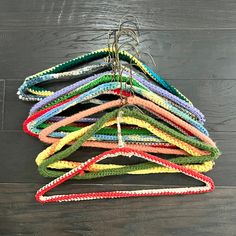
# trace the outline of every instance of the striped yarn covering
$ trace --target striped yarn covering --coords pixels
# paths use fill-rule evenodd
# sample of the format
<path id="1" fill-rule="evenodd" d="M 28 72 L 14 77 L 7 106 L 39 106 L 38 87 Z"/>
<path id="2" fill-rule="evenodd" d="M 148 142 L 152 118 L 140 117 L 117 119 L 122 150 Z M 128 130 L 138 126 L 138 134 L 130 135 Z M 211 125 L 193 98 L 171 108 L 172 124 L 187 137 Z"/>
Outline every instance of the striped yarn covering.
<path id="1" fill-rule="evenodd" d="M 214 187 L 213 180 L 202 174 L 211 170 L 215 164 L 215 160 L 219 157 L 220 152 L 204 126 L 205 117 L 181 92 L 167 82 L 143 63 L 126 51 L 119 52 L 119 59 L 135 66 L 136 70 L 130 71 L 129 67 L 122 66 L 122 74 L 114 73 L 110 62 L 97 62 L 97 64 L 88 64 L 107 57 L 114 52 L 112 48 L 103 48 L 57 65 L 26 78 L 17 93 L 20 100 L 37 102 L 30 110 L 28 118 L 24 121 L 23 130 L 30 135 L 50 145 L 36 157 L 36 163 L 40 174 L 45 178 L 56 178 L 36 192 L 36 200 L 42 203 L 130 197 L 139 197 L 184 194 L 198 194 L 212 191 Z M 99 178 L 120 175 L 137 175 L 158 174 L 163 173 L 181 173 L 203 182 L 204 186 L 123 191 L 83 193 L 44 196 L 51 190 L 69 179 L 74 179 L 78 180 Z M 82 147 L 109 149 L 109 150 L 84 161 L 78 156 L 76 161 L 69 159 L 71 155 Z M 116 156 L 137 157 L 143 159 L 141 163 L 131 164 L 99 163 L 100 161 L 118 157 Z M 47 83 L 56 83 L 61 81 L 67 84 L 64 88 L 51 90 L 47 89 Z"/>

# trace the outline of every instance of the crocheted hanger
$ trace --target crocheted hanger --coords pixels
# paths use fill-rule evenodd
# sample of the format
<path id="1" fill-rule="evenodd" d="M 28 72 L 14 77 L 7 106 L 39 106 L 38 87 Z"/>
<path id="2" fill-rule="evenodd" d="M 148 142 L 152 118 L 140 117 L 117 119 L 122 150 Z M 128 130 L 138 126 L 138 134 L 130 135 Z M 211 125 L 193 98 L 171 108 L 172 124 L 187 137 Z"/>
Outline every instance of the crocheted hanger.
<path id="1" fill-rule="evenodd" d="M 110 165 L 112 164 L 106 165 L 108 164 L 104 165 L 103 164 L 94 166 L 88 171 L 99 171 L 99 173 L 94 173 L 82 177 L 89 178 L 95 178 L 110 175 L 125 174 L 140 174 L 159 173 L 170 172 L 170 170 L 150 165 L 145 163 L 145 164 L 134 165 L 132 166 Z M 63 169 L 61 168 L 69 169 L 78 166 L 79 163 L 73 162 L 62 161 L 60 162 L 54 163 L 50 165 L 50 168 Z M 204 162 L 204 164 L 200 165 L 184 165 L 190 168 L 195 170 L 204 172 L 208 171 L 213 168 L 213 163 L 211 162 Z M 40 154 L 39 155 L 37 159 L 37 164 L 38 164 L 42 163 L 43 159 L 48 158 L 43 154 L 54 154 L 51 152 L 59 151 L 54 147 L 48 149 L 44 151 Z M 47 174 L 43 176 L 50 177 L 57 177 L 54 175 L 49 175 Z M 58 147 L 59 145 L 62 149 L 61 143 L 59 144 L 58 142 Z M 115 168 L 120 168 L 117 170 L 112 170 Z M 72 138 L 78 138 L 78 136 L 74 137 Z M 63 144 L 63 140 L 61 140 L 62 142 Z M 41 133 L 44 132 L 43 130 Z"/>
<path id="2" fill-rule="evenodd" d="M 48 108 L 43 111 L 36 113 L 25 121 L 24 127 L 26 127 L 26 124 L 29 125 L 29 120 L 33 123 L 33 127 L 30 129 L 34 129 L 33 133 L 37 133 L 41 130 L 37 130 L 37 126 L 48 120 L 58 114 L 62 111 L 77 104 L 88 100 L 96 97 L 100 94 L 107 93 L 111 90 L 114 95 L 114 89 L 119 89 L 120 83 L 118 82 L 113 82 L 106 85 L 107 84 L 100 85 L 82 94 L 75 96 L 71 98 L 66 102 L 64 101 L 54 106 Z M 160 97 L 153 93 L 139 88 L 133 85 L 132 88 L 134 91 L 138 93 L 159 105 L 177 115 L 199 129 L 202 132 L 208 135 L 207 130 L 198 122 L 194 120 L 186 114 L 181 110 L 179 110 L 175 107 L 165 101 Z M 126 85 L 121 87 L 128 90 L 126 91 L 131 91 L 131 86 Z M 25 131 L 27 132 L 27 128 Z"/>
<path id="3" fill-rule="evenodd" d="M 156 116 L 160 118 L 165 122 L 172 125 L 173 127 L 178 129 L 184 133 L 189 132 L 190 132 L 191 135 L 191 128 L 189 131 L 188 124 L 180 119 L 169 112 L 155 105 L 154 103 L 146 101 L 140 98 L 136 97 L 135 101 L 139 106 L 144 107 L 151 112 Z M 32 135 L 33 135 L 39 131 L 35 132 L 36 122 L 36 118 L 39 117 L 39 119 L 42 119 L 43 114 L 42 112 L 44 111 L 41 111 L 27 119 L 24 124 L 24 131 Z M 111 102 L 109 102 L 100 106 L 102 108 L 97 107 L 93 109 L 95 114 L 96 113 L 100 111 L 105 111 L 105 109 L 110 108 L 114 106 L 118 106 L 120 105 L 120 100 L 117 100 L 114 104 Z M 65 132 L 55 132 L 55 136 L 58 137 L 62 137 L 61 135 L 65 136 Z M 134 101 L 133 100 L 130 96 L 130 101 Z M 62 125 L 65 129 L 66 124 Z M 33 131 L 34 133 L 31 132 Z"/>
<path id="4" fill-rule="evenodd" d="M 113 89 L 113 93 L 115 93 L 116 91 L 117 95 L 118 95 L 117 91 L 119 90 L 114 91 Z M 203 127 L 203 132 L 207 133 L 206 130 L 205 131 Z M 202 129 L 201 125 L 200 127 L 199 125 L 199 129 Z M 92 94 L 88 92 L 89 96 L 90 95 Z M 44 125 L 40 127 L 45 127 L 45 125 Z M 50 120 L 51 122 L 51 118 L 50 116 Z M 196 126 L 196 122 L 194 122 L 195 124 Z M 151 99 L 153 100 L 152 96 Z M 65 105 L 64 101 L 63 104 Z M 118 82 L 117 85 L 118 87 Z M 56 118 L 55 116 L 54 118 Z M 148 93 L 148 92 L 147 91 L 147 93 Z M 126 94 L 127 94 L 127 93 L 126 92 Z M 148 96 L 148 95 L 147 94 L 147 96 Z M 149 96 L 150 98 L 150 95 Z M 71 100 L 70 99 L 70 101 L 71 101 Z M 54 106 L 54 105 L 53 104 L 53 106 Z M 163 105 L 162 106 L 163 108 Z M 186 118 L 186 115 L 185 116 Z M 188 117 L 188 116 L 187 115 L 187 117 Z M 190 122 L 191 122 L 191 121 L 190 120 Z"/>
<path id="5" fill-rule="evenodd" d="M 65 98 L 67 99 L 70 98 L 79 93 L 78 88 L 85 84 L 89 85 L 88 83 L 92 84 L 93 83 L 94 85 L 94 80 L 98 80 L 102 75 L 106 75 L 112 72 L 108 70 L 107 72 L 94 75 L 80 81 L 64 88 L 56 92 L 52 95 L 42 100 L 32 107 L 30 111 L 30 114 L 35 113 L 35 112 L 51 105 L 54 105 Z M 148 81 L 140 75 L 139 75 L 134 72 L 132 72 L 132 83 L 149 90 L 167 99 L 189 111 L 189 112 L 195 116 L 200 123 L 204 123 L 205 119 L 203 114 L 197 109 L 192 105 L 186 102 L 158 86 Z M 125 68 L 123 68 L 123 75 L 125 76 L 129 76 L 129 71 Z M 93 87 L 89 87 L 90 90 Z M 127 78 L 124 79 L 127 80 Z"/>
<path id="6" fill-rule="evenodd" d="M 118 42 L 117 41 L 115 45 L 116 47 L 112 48 L 114 47 L 111 48 L 112 54 L 114 54 L 115 57 L 119 60 L 118 58 L 120 58 L 119 53 L 120 53 L 119 50 L 116 49 L 118 49 L 117 46 Z M 134 56 L 131 61 L 130 59 L 129 62 L 135 63 L 134 59 L 133 61 Z M 121 29 L 120 32 L 118 32 L 122 34 Z M 121 28 L 122 27 L 119 28 L 120 30 Z M 109 49 L 110 51 L 110 46 Z M 120 69 L 120 64 L 119 67 Z M 200 128 L 202 128 L 201 126 Z"/>
<path id="7" fill-rule="evenodd" d="M 21 100 L 28 101 L 41 101 L 46 96 L 50 96 L 54 94 L 54 91 L 51 91 L 35 85 L 43 83 L 50 81 L 51 82 L 55 81 L 56 83 L 60 80 L 68 80 L 79 79 L 83 81 L 83 77 L 84 78 L 91 75 L 96 74 L 109 69 L 111 64 L 107 63 L 98 63 L 100 64 L 92 65 L 84 66 L 84 67 L 77 69 L 60 73 L 51 74 L 47 74 L 43 76 L 33 77 L 35 78 L 30 79 L 26 79 L 23 83 L 18 89 L 17 94 Z M 28 90 L 29 90 L 33 93 L 31 95 Z"/>
<path id="8" fill-rule="evenodd" d="M 37 191 L 36 196 L 36 200 L 42 203 L 52 202 L 75 201 L 102 199 L 118 198 L 137 197 L 158 196 L 165 195 L 176 195 L 197 194 L 209 192 L 214 190 L 214 183 L 212 179 L 200 173 L 182 166 L 175 164 L 163 159 L 143 152 L 128 148 L 124 147 L 108 151 L 90 159 L 86 162 L 82 163 L 77 167 L 68 172 L 52 181 Z M 175 188 L 155 189 L 124 191 L 99 192 L 64 194 L 59 194 L 51 196 L 43 196 L 48 192 L 69 179 L 78 175 L 83 175 L 84 171 L 92 165 L 97 163 L 102 160 L 112 157 L 120 156 L 118 155 L 129 156 L 127 157 L 135 156 L 139 157 L 162 166 L 173 169 L 177 171 L 193 178 L 200 181 L 206 185 L 204 186 Z"/>
<path id="9" fill-rule="evenodd" d="M 72 59 L 47 69 L 43 71 L 28 77 L 24 80 L 28 81 L 36 78 L 37 77 L 46 75 L 51 74 L 64 72 L 82 64 L 90 62 L 107 57 L 112 53 L 114 53 L 114 49 L 112 48 L 104 48 L 86 54 L 82 56 Z M 138 69 L 156 82 L 168 91 L 175 95 L 191 104 L 191 102 L 181 93 L 175 88 L 168 83 L 153 71 L 146 65 L 141 62 L 136 58 L 128 52 L 124 51 L 119 51 L 119 57 L 120 59 L 132 64 L 135 64 Z M 32 89 L 32 91 L 29 87 L 27 90 L 33 94 L 35 93 L 41 96 L 46 96 L 51 95 L 51 92 L 47 93 L 47 91 L 35 91 Z"/>
<path id="10" fill-rule="evenodd" d="M 180 156 L 171 159 L 171 161 L 180 164 L 202 163 L 206 161 L 211 161 L 215 159 L 219 156 L 219 150 L 215 147 L 193 139 L 185 136 L 176 131 L 174 131 L 159 122 L 158 122 L 135 109 L 136 110 L 132 110 L 125 108 L 123 108 L 124 113 L 122 118 L 122 122 L 133 124 L 147 128 L 151 132 L 172 144 L 178 147 L 191 155 L 192 156 Z M 54 163 L 64 159 L 69 156 L 75 151 L 96 132 L 104 126 L 107 121 L 111 120 L 108 125 L 114 124 L 115 120 L 114 119 L 117 115 L 120 109 L 115 110 L 115 111 L 108 113 L 101 118 L 95 124 L 90 127 L 72 133 L 63 138 L 46 149 L 38 155 L 36 161 L 39 166 L 39 171 L 43 176 L 50 177 L 55 177 L 64 173 L 53 170 L 47 169 L 48 167 L 52 168 Z M 58 151 L 73 140 L 76 140 L 73 145 L 64 150 L 59 152 Z M 91 178 L 91 176 L 99 177 L 99 173 L 90 175 L 90 173 L 85 173 L 85 177 Z M 106 148 L 109 148 L 109 144 L 106 144 Z M 159 152 L 161 151 L 166 152 L 160 148 Z M 50 154 L 52 156 L 49 158 Z M 55 152 L 59 153 L 54 154 Z M 157 128 L 155 128 L 155 124 Z M 200 148 L 201 150 L 197 149 Z"/>
<path id="11" fill-rule="evenodd" d="M 156 105 L 153 102 L 134 96 L 127 98 L 126 102 L 130 105 L 135 105 L 140 107 L 153 114 L 163 120 L 165 122 L 166 120 L 168 124 L 172 125 L 172 127 L 177 129 L 184 134 L 186 133 L 189 135 L 207 143 L 213 146 L 215 145 L 213 141 L 207 136 L 202 133 L 197 129 L 171 113 L 168 111 Z M 48 143 L 52 143 L 59 139 L 51 137 L 51 133 L 74 122 L 77 122 L 85 117 L 93 115 L 107 109 L 118 107 L 120 106 L 120 99 L 115 101 L 111 101 L 93 108 L 88 109 L 84 111 L 76 113 L 70 117 L 65 118 L 55 123 L 51 124 L 40 132 L 39 137 L 42 141 Z M 76 126 L 74 130 L 75 132 L 77 127 Z"/>
<path id="12" fill-rule="evenodd" d="M 109 34 L 109 38 L 115 36 L 111 48 L 108 41 L 108 48 L 95 51 L 65 62 L 26 78 L 24 84 L 19 88 L 18 95 L 23 100 L 41 101 L 31 109 L 30 115 L 24 123 L 24 130 L 30 134 L 52 144 L 39 154 L 36 159 L 40 174 L 46 177 L 58 177 L 36 192 L 36 199 L 40 202 L 74 201 L 111 198 L 153 196 L 183 194 L 197 194 L 211 191 L 215 188 L 213 181 L 199 172 L 206 172 L 212 168 L 220 153 L 214 143 L 208 136 L 208 132 L 203 126 L 205 119 L 202 113 L 194 107 L 188 99 L 174 87 L 169 84 L 138 59 L 139 51 L 136 47 L 139 41 L 137 36 L 133 29 L 124 26 L 129 20 L 120 23 L 118 30 Z M 47 192 L 71 178 L 76 179 L 88 179 L 127 174 L 176 173 L 181 173 L 203 182 L 204 186 L 189 187 L 108 192 L 63 194 L 51 196 L 45 196 Z M 71 161 L 71 155 L 82 146 L 106 148 L 110 150 L 83 162 L 81 160 Z M 136 156 L 146 160 L 146 162 L 132 165 L 100 164 L 102 160 L 120 155 L 131 157 Z M 70 82 L 79 81 L 55 92 L 38 86 L 44 86 L 44 82 L 60 79 L 65 79 Z M 102 58 L 109 62 L 81 67 L 86 63 L 94 62 Z M 149 154 L 150 152 L 168 155 L 168 160 Z M 86 103 L 93 107 L 84 111 L 84 106 L 76 106 Z M 78 108 L 80 112 L 69 117 L 64 114 L 69 114 Z M 124 35 L 131 38 L 124 42 L 120 40 Z M 120 96 L 119 100 L 114 100 L 115 96 Z M 110 93 L 114 96 L 103 96 Z M 133 72 L 134 67 L 139 73 Z M 130 51 L 135 51 L 134 56 Z M 124 62 L 129 63 L 125 67 Z M 145 78 L 138 74 L 142 74 Z M 117 129 L 113 128 L 117 125 Z"/>

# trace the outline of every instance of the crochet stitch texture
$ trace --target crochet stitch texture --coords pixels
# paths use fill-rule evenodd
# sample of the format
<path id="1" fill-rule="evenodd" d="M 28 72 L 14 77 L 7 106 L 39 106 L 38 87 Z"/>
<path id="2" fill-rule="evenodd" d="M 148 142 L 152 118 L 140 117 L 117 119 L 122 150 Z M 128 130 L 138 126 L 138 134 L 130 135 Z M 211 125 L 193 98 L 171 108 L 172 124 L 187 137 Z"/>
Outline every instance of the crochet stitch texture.
<path id="1" fill-rule="evenodd" d="M 214 167 L 215 161 L 219 156 L 220 152 L 204 126 L 205 116 L 178 89 L 171 85 L 144 63 L 127 51 L 123 50 L 117 51 L 113 46 L 97 50 L 56 65 L 26 78 L 17 91 L 20 100 L 36 102 L 30 110 L 29 115 L 24 122 L 23 129 L 28 134 L 37 138 L 43 142 L 49 144 L 47 148 L 38 154 L 35 160 L 40 174 L 47 178 L 54 178 L 51 182 L 39 189 L 36 194 L 36 200 L 42 203 L 75 201 L 130 197 L 139 197 L 184 194 L 197 194 L 209 192 L 214 189 L 214 181 L 202 173 L 210 171 Z M 181 173 L 202 182 L 205 186 L 199 186 L 176 188 L 168 188 L 125 191 L 97 192 L 49 195 L 50 190 L 70 179 L 90 179 L 121 175 L 135 175 L 160 174 L 162 173 Z M 79 156 L 73 161 L 70 156 L 82 147 L 103 148 L 107 150 L 94 157 L 82 161 Z M 120 155 L 131 158 L 138 157 L 143 161 L 135 164 L 116 164 L 111 161 Z M 123 71 L 116 72 L 112 61 L 102 62 L 100 60 L 106 58 L 117 55 L 117 60 L 132 65 L 132 70 L 124 64 L 119 67 Z M 59 81 L 66 81 L 68 85 L 60 89 L 47 89 L 47 83 L 55 84 Z M 110 163 L 98 163 L 108 158 Z"/>

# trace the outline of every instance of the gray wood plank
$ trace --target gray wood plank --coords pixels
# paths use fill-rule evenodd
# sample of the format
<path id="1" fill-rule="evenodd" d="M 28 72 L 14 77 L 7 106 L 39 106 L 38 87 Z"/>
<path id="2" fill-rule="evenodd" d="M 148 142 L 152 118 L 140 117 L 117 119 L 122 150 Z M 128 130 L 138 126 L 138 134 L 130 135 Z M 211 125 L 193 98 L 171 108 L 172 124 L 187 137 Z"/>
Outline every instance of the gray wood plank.
<path id="1" fill-rule="evenodd" d="M 186 95 L 193 103 L 195 106 L 201 110 L 207 119 L 206 126 L 210 131 L 236 131 L 236 80 L 170 80 L 170 82 Z M 28 115 L 29 110 L 34 103 L 29 103 L 18 100 L 18 98 L 16 94 L 17 88 L 21 85 L 22 81 L 7 80 L 6 83 L 5 110 L 4 117 L 4 130 L 21 130 L 23 121 Z"/>
<path id="2" fill-rule="evenodd" d="M 18 99 L 18 95 L 16 94 L 18 86 L 19 87 L 20 86 L 22 81 L 6 81 L 5 100 L 4 114 L 3 121 L 4 119 L 3 129 L 6 130 L 22 130 L 22 126 L 24 121 L 28 116 L 29 111 L 30 107 L 35 103 L 29 102 L 21 101 Z"/>
<path id="3" fill-rule="evenodd" d="M 235 79 L 236 69 L 235 65 L 236 55 L 236 30 L 229 31 L 225 30 L 209 31 L 203 31 L 195 30 L 193 31 L 160 31 L 156 32 L 150 31 L 142 31 L 140 38 L 142 51 L 151 53 L 158 67 L 158 73 L 166 79 L 172 79 L 176 80 L 181 79 L 189 80 L 194 79 Z M 53 29 L 54 30 L 20 31 L 16 30 L 4 32 L 0 32 L 0 47 L 1 53 L 0 62 L 1 66 L 0 77 L 4 79 L 22 79 L 32 74 L 54 65 L 83 54 L 84 53 L 101 48 L 106 47 L 107 41 L 106 31 L 101 32 L 84 30 L 82 31 L 65 29 L 61 30 Z M 147 55 L 143 54 L 142 59 L 156 71 Z"/>
<path id="4" fill-rule="evenodd" d="M 134 15 L 140 19 L 141 27 L 145 29 L 170 29 L 187 29 L 191 28 L 202 29 L 217 29 L 225 28 L 227 29 L 236 28 L 236 2 L 232 0 L 219 0 L 215 1 L 193 0 L 186 1 L 182 0 L 177 1 L 173 0 L 147 0 L 127 1 L 123 0 L 119 1 L 102 1 L 94 0 L 90 1 L 76 0 L 71 1 L 61 0 L 58 1 L 54 0 L 24 0 L 20 2 L 16 0 L 2 0 L 0 3 L 0 29 L 5 30 L 16 28 L 20 28 L 25 30 L 39 28 L 62 28 L 72 27 L 80 30 L 89 28 L 106 29 L 113 27 L 114 23 L 118 23 L 120 19 L 123 15 L 130 14 Z"/>
<path id="5" fill-rule="evenodd" d="M 236 95 L 235 93 L 236 89 L 236 85 L 233 80 L 197 80 L 189 81 L 179 80 L 173 81 L 171 80 L 172 84 L 173 84 L 183 92 L 193 103 L 196 107 L 200 109 L 207 119 L 206 124 L 206 128 L 210 131 L 236 131 Z"/>
<path id="6" fill-rule="evenodd" d="M 46 146 L 35 138 L 29 136 L 22 132 L 7 132 L 5 131 L 0 133 L 0 155 L 3 159 L 0 168 L 0 183 L 9 182 L 14 183 L 18 182 L 35 183 L 47 183 L 50 179 L 45 179 L 39 175 L 34 160 L 39 152 L 43 150 Z M 236 161 L 235 156 L 235 152 L 236 132 L 229 133 L 221 132 L 214 133 L 213 131 L 212 136 L 216 142 L 222 153 L 222 155 L 216 162 L 215 168 L 207 174 L 209 176 L 213 178 L 217 186 L 235 186 L 236 175 L 235 170 Z M 99 179 L 86 181 L 86 180 L 79 182 L 86 183 L 109 184 L 143 184 L 164 185 L 169 184 L 187 186 L 185 185 L 198 184 L 198 182 L 180 174 L 173 175 L 167 174 L 156 175 L 155 173 L 151 175 L 135 176 L 130 176 L 128 175 L 120 177 L 110 177 Z M 84 161 L 104 151 L 104 149 L 88 148 L 82 148 L 70 157 L 76 160 Z M 115 163 L 127 163 L 127 159 L 119 158 Z M 131 159 L 128 161 L 139 161 L 139 159 Z"/>
<path id="7" fill-rule="evenodd" d="M 236 192 L 236 188 L 217 188 L 213 193 L 191 196 L 181 196 L 150 198 L 124 199 L 114 200 L 99 200 L 83 202 L 41 205 L 34 200 L 34 194 L 39 185 L 31 184 L 0 184 L 0 200 L 2 203 L 0 214 L 0 230 L 2 235 L 112 235 L 133 235 L 137 236 L 146 235 L 179 235 L 184 236 L 190 233 L 194 236 L 200 235 L 231 236 L 235 235 L 236 228 L 235 224 L 236 216 L 235 214 L 236 206 L 235 196 Z M 95 191 L 130 188 L 127 186 L 80 186 L 81 191 Z M 75 185 L 70 185 L 63 189 L 68 192 L 79 187 Z"/>
<path id="8" fill-rule="evenodd" d="M 234 236 L 236 231 L 235 170 L 236 114 L 235 79 L 236 43 L 236 2 L 232 0 L 218 0 L 214 1 L 194 0 L 185 1 L 165 0 L 98 1 L 66 0 L 0 0 L 0 79 L 0 122 L 2 130 L 0 130 L 0 156 L 2 160 L 0 167 L 0 235 L 153 235 L 219 235 Z M 46 146 L 36 139 L 25 134 L 21 130 L 22 121 L 26 118 L 30 105 L 17 100 L 16 90 L 25 77 L 53 65 L 106 45 L 106 32 L 117 24 L 120 18 L 127 13 L 136 15 L 140 22 L 142 50 L 149 50 L 157 63 L 159 73 L 186 94 L 207 117 L 207 127 L 222 152 L 222 156 L 217 160 L 215 169 L 206 174 L 214 179 L 217 189 L 212 193 L 202 195 L 93 201 L 77 203 L 41 205 L 35 201 L 34 195 L 38 188 L 49 181 L 38 174 L 34 160 L 36 156 Z M 163 174 L 159 175 L 112 177 L 89 181 L 70 181 L 59 188 L 59 192 L 119 190 L 166 186 L 188 186 L 199 183 L 179 174 L 174 175 Z M 83 160 L 99 153 L 104 150 L 83 148 L 72 157 Z M 124 161 L 118 158 L 118 163 Z"/>
<path id="9" fill-rule="evenodd" d="M 4 112 L 4 108 L 5 94 L 5 82 L 4 80 L 0 80 L 0 130 L 3 129 Z"/>

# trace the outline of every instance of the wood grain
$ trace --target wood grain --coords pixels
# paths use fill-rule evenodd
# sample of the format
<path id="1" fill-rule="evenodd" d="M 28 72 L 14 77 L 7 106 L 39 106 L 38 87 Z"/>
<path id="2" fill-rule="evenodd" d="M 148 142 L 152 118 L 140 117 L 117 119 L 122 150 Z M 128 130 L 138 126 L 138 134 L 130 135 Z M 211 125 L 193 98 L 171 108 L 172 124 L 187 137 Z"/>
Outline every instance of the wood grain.
<path id="1" fill-rule="evenodd" d="M 4 111 L 5 95 L 5 80 L 0 80 L 0 130 L 3 129 L 4 123 L 3 125 L 4 115 Z"/>
<path id="2" fill-rule="evenodd" d="M 157 65 L 158 73 L 166 79 L 177 80 L 181 79 L 188 80 L 210 79 L 213 80 L 236 79 L 236 69 L 235 65 L 236 57 L 236 30 L 227 31 L 223 30 L 199 31 L 200 30 L 170 31 L 162 30 L 164 31 L 141 31 L 140 34 L 141 47 L 142 51 L 151 53 Z M 1 53 L 0 62 L 1 66 L 0 75 L 1 79 L 14 79 L 23 80 L 25 77 L 61 62 L 78 56 L 84 53 L 101 48 L 106 47 L 107 43 L 107 31 L 98 32 L 93 30 L 84 30 L 82 31 L 66 29 L 41 30 L 33 31 L 21 31 L 15 29 L 7 32 L 0 32 L 0 49 Z M 156 71 L 151 62 L 150 58 L 146 55 L 142 53 L 142 59 Z"/>
<path id="3" fill-rule="evenodd" d="M 190 0 L 186 1 L 182 0 L 177 1 L 173 0 L 148 0 L 144 1 L 140 0 L 120 0 L 122 1 L 109 0 L 100 1 L 94 0 L 90 1 L 76 0 L 68 1 L 70 0 L 23 0 L 20 5 L 17 0 L 1 0 L 0 5 L 0 29 L 7 30 L 14 28 L 19 28 L 23 30 L 49 28 L 49 29 L 60 28 L 75 28 L 79 30 L 92 29 L 102 30 L 114 27 L 114 23 L 118 23 L 120 18 L 127 14 L 132 14 L 140 19 L 140 24 L 142 28 L 155 30 L 164 29 L 229 29 L 236 29 L 236 2 L 233 0 L 220 0 L 214 1 L 196 0 Z"/>
<path id="4" fill-rule="evenodd" d="M 0 184 L 0 200 L 3 204 L 0 213 L 0 232 L 4 235 L 110 235 L 133 235 L 137 236 L 150 235 L 180 235 L 184 236 L 190 233 L 194 236 L 201 235 L 205 236 L 210 235 L 220 236 L 223 235 L 231 236 L 235 235 L 236 205 L 235 195 L 236 193 L 236 188 L 217 188 L 213 193 L 201 195 L 190 196 L 146 198 L 111 200 L 101 200 L 62 204 L 55 204 L 41 205 L 35 202 L 33 196 L 39 185 L 35 184 Z M 105 190 L 118 189 L 129 189 L 131 186 L 80 186 L 81 191 Z M 76 185 L 65 186 L 64 191 L 79 191 Z"/>
<path id="5" fill-rule="evenodd" d="M 232 0 L 148 0 L 92 1 L 76 0 L 0 0 L 0 7 L 0 121 L 1 126 L 0 135 L 0 235 L 133 235 L 137 236 L 150 235 L 182 235 L 202 236 L 215 235 L 234 236 L 236 231 L 235 171 L 236 113 L 236 66 L 236 1 Z M 76 203 L 39 205 L 34 198 L 35 191 L 50 180 L 39 176 L 34 160 L 35 156 L 46 146 L 37 140 L 23 133 L 21 126 L 28 113 L 30 105 L 17 100 L 16 90 L 25 77 L 53 65 L 106 45 L 106 30 L 116 27 L 120 17 L 128 13 L 135 15 L 140 22 L 142 50 L 151 52 L 158 66 L 158 72 L 189 97 L 198 108 L 206 115 L 207 121 L 206 126 L 222 152 L 222 156 L 217 161 L 214 170 L 206 174 L 214 179 L 217 187 L 213 193 L 194 196 L 184 196 L 96 201 Z M 147 188 L 167 185 L 182 186 L 197 184 L 189 178 L 179 175 L 169 175 L 128 176 L 98 179 L 90 182 L 83 181 L 79 182 L 72 181 L 60 187 L 59 192 Z M 88 158 L 102 151 L 84 148 L 74 154 L 73 158 Z M 143 56 L 144 60 L 151 64 L 147 57 Z"/>

